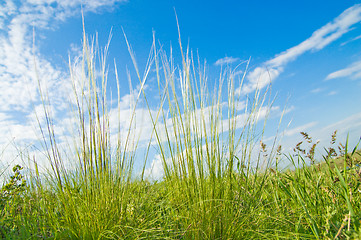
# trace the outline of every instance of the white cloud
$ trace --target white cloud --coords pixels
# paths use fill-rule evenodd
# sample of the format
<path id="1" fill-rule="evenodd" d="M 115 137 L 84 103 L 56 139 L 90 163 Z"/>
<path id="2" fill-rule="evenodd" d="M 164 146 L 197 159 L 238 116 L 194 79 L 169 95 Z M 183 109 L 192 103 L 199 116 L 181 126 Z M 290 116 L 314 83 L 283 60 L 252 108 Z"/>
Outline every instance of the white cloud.
<path id="1" fill-rule="evenodd" d="M 223 57 L 225 58 L 218 59 L 215 63 L 216 66 L 219 66 L 227 64 L 231 64 L 240 60 L 239 58 L 229 57 Z"/>
<path id="2" fill-rule="evenodd" d="M 313 89 L 309 92 L 314 93 L 318 93 L 324 90 L 321 88 L 316 88 L 314 89 Z"/>
<path id="3" fill-rule="evenodd" d="M 117 2 L 118 3 L 127 2 L 127 0 L 28 0 L 19 7 L 19 11 L 26 16 L 30 23 L 35 26 L 39 27 L 46 28 L 50 27 L 51 20 L 59 21 L 65 21 L 69 18 L 81 14 L 81 8 L 83 9 L 84 13 L 89 12 L 97 12 L 103 9 L 107 9 L 112 10 Z"/>
<path id="4" fill-rule="evenodd" d="M 341 44 L 341 46 L 343 46 L 351 42 L 361 39 L 361 35 L 360 35 L 356 37 Z"/>
<path id="5" fill-rule="evenodd" d="M 351 64 L 351 65 L 345 68 L 334 72 L 329 74 L 326 78 L 326 80 L 329 80 L 339 78 L 348 77 L 352 79 L 356 79 L 361 78 L 361 61 L 358 61 Z"/>
<path id="6" fill-rule="evenodd" d="M 243 75 L 244 73 L 244 71 L 242 70 L 237 70 L 239 71 L 235 71 L 232 75 L 235 77 L 236 76 Z"/>
<path id="7" fill-rule="evenodd" d="M 337 91 L 330 91 L 328 94 L 328 96 L 332 96 L 337 94 Z"/>
<path id="8" fill-rule="evenodd" d="M 318 122 L 312 122 L 296 127 L 295 128 L 284 131 L 283 135 L 286 136 L 292 136 L 296 134 L 299 134 L 301 132 L 307 132 L 305 131 L 312 127 L 318 124 L 316 123 Z"/>
<path id="9" fill-rule="evenodd" d="M 236 110 L 239 111 L 244 110 L 247 106 L 247 105 L 246 101 L 236 101 L 235 106 Z"/>
<path id="10" fill-rule="evenodd" d="M 238 114 L 233 117 L 230 119 L 224 119 L 222 120 L 218 129 L 222 129 L 223 133 L 229 130 L 231 126 L 229 125 L 233 122 L 237 125 L 233 126 L 235 130 L 244 128 L 247 124 L 252 123 L 250 124 L 255 124 L 259 123 L 259 122 L 270 118 L 279 117 L 283 114 L 285 114 L 293 110 L 293 107 L 286 109 L 283 112 L 279 106 L 262 106 L 257 109 L 251 114 L 247 112 Z"/>
<path id="11" fill-rule="evenodd" d="M 161 155 L 157 154 L 153 159 L 149 168 L 145 169 L 144 174 L 145 178 L 152 180 L 157 180 L 161 179 L 164 175 L 163 161 Z M 170 158 L 169 161 L 168 163 L 170 163 Z"/>
<path id="12" fill-rule="evenodd" d="M 8 16 L 14 14 L 16 9 L 16 5 L 10 0 L 7 0 L 2 3 L 0 3 L 0 30 L 5 28 L 5 21 L 7 17 Z"/>
<path id="13" fill-rule="evenodd" d="M 327 24 L 313 33 L 311 37 L 304 41 L 300 44 L 285 51 L 274 58 L 268 61 L 267 64 L 273 67 L 284 66 L 289 62 L 295 59 L 306 52 L 312 50 L 320 50 L 343 35 L 351 30 L 353 25 L 361 21 L 361 5 L 358 4 L 346 10 L 340 15 L 331 22 Z"/>
<path id="14" fill-rule="evenodd" d="M 360 136 L 357 137 L 361 137 L 361 133 L 360 129 L 361 123 L 361 112 L 358 113 L 357 113 L 339 121 L 335 123 L 329 125 L 320 130 L 322 131 L 320 132 L 329 132 L 331 131 L 338 130 L 339 135 L 340 134 L 344 134 L 349 132 Z"/>
<path id="15" fill-rule="evenodd" d="M 68 124 L 65 120 L 70 113 L 64 112 L 65 104 L 69 99 L 69 95 L 72 91 L 72 85 L 68 72 L 64 72 L 53 65 L 44 56 L 39 53 L 37 42 L 33 48 L 33 29 L 56 29 L 59 25 L 59 21 L 65 21 L 69 18 L 76 15 L 81 15 L 81 8 L 85 14 L 90 11 L 96 12 L 100 9 L 107 9 L 112 10 L 116 3 L 127 2 L 123 0 L 35 0 L 19 1 L 5 0 L 0 3 L 0 80 L 1 84 L 0 105 L 0 126 L 2 137 L 0 144 L 7 144 L 13 140 L 22 142 L 39 140 L 39 134 L 35 131 L 37 123 L 34 110 L 39 113 L 43 112 L 40 99 L 38 85 L 39 80 L 44 94 L 48 96 L 52 106 L 51 110 L 53 117 L 57 120 L 54 124 L 60 139 L 65 132 Z M 40 123 L 45 123 L 44 119 L 44 114 L 39 114 Z"/>
<path id="16" fill-rule="evenodd" d="M 245 85 L 240 88 L 236 89 L 236 93 L 239 94 L 248 94 L 252 92 L 257 89 L 261 89 L 268 85 L 269 84 L 281 74 L 283 70 L 282 68 L 275 68 L 257 67 L 257 68 L 252 71 L 252 72 L 248 73 L 247 77 L 246 77 L 248 81 Z"/>
<path id="17" fill-rule="evenodd" d="M 277 78 L 287 64 L 308 51 L 317 51 L 322 49 L 351 30 L 353 25 L 361 21 L 361 3 L 347 9 L 332 21 L 317 30 L 307 39 L 298 45 L 290 48 L 264 63 L 262 67 L 258 67 L 247 75 L 247 80 L 249 81 L 238 89 L 238 93 L 248 94 L 258 88 L 262 88 Z"/>
<path id="18" fill-rule="evenodd" d="M 86 1 L 80 0 L 59 0 L 55 1 L 43 0 L 29 0 L 18 6 L 11 1 L 7 1 L 0 9 L 0 17 L 9 23 L 7 27 L 0 36 L 0 79 L 3 85 L 2 89 L 5 94 L 0 95 L 0 108 L 3 110 L 13 109 L 24 110 L 28 109 L 31 101 L 37 98 L 37 84 L 38 78 L 46 80 L 47 87 L 53 87 L 56 94 L 49 88 L 49 94 L 58 97 L 59 93 L 67 93 L 69 89 L 69 79 L 65 79 L 64 73 L 58 70 L 53 66 L 33 48 L 33 36 L 32 27 L 45 28 L 52 28 L 59 19 L 64 20 L 76 14 L 81 14 L 81 5 L 85 12 L 97 10 L 99 8 L 112 6 L 117 2 L 124 2 L 124 0 L 90 0 Z M 35 69 L 35 63 L 37 65 L 38 77 Z M 61 99 L 57 99 L 56 102 L 61 102 Z M 67 86 L 65 91 L 63 86 Z"/>

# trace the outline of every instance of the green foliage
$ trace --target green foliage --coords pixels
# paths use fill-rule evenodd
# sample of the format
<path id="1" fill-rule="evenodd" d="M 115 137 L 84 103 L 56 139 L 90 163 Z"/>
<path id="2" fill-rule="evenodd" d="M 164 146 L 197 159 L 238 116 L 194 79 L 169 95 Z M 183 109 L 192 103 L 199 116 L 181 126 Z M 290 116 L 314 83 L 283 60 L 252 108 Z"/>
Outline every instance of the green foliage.
<path id="1" fill-rule="evenodd" d="M 10 201 L 13 201 L 22 194 L 25 190 L 26 184 L 26 180 L 25 180 L 20 172 L 23 168 L 19 165 L 17 165 L 12 168 L 13 174 L 10 178 L 9 182 L 2 187 L 0 191 L 0 196 L 1 200 L 0 207 L 4 208 L 6 204 Z"/>
<path id="2" fill-rule="evenodd" d="M 20 226 L 18 224 L 17 219 L 13 216 L 21 215 L 23 209 L 24 201 L 24 197 L 26 189 L 26 181 L 20 171 L 23 169 L 20 165 L 15 165 L 12 170 L 14 174 L 9 177 L 9 181 L 1 188 L 0 193 L 0 210 L 1 208 L 0 236 L 4 237 L 11 234 L 15 234 L 16 235 L 19 230 Z"/>
<path id="3" fill-rule="evenodd" d="M 74 133 L 74 144 L 64 157 L 61 153 L 45 96 L 40 92 L 44 102 L 44 110 L 48 125 L 42 129 L 45 154 L 52 169 L 44 175 L 40 174 L 35 163 L 35 174 L 29 176 L 30 187 L 25 181 L 19 165 L 15 166 L 9 180 L 0 190 L 0 206 L 1 210 L 0 237 L 7 239 L 361 239 L 361 183 L 360 152 L 355 148 L 350 152 L 347 144 L 336 147 L 336 132 L 332 135 L 331 146 L 320 160 L 315 158 L 318 142 L 314 143 L 310 135 L 302 132 L 304 140 L 295 146 L 293 155 L 283 155 L 280 145 L 275 152 L 262 142 L 264 128 L 258 129 L 260 112 L 270 108 L 272 102 L 267 91 L 256 90 L 255 95 L 250 97 L 240 119 L 237 104 L 240 100 L 236 93 L 233 70 L 226 70 L 212 92 L 208 90 L 206 73 L 199 62 L 197 67 L 188 49 L 184 54 L 181 43 L 182 65 L 176 68 L 171 57 L 162 50 L 157 50 L 154 42 L 146 70 L 142 78 L 129 44 L 129 49 L 141 87 L 130 117 L 129 131 L 125 138 L 120 133 L 120 124 L 116 141 L 111 141 L 110 120 L 106 92 L 106 48 L 101 56 L 100 72 L 95 64 L 96 48 L 84 37 L 81 80 L 75 79 L 77 75 L 70 69 L 74 83 L 75 105 L 72 109 L 77 120 Z M 146 158 L 142 173 L 138 178 L 133 175 L 133 166 L 138 143 L 133 131 L 136 106 L 142 93 L 147 104 L 147 97 L 144 91 L 145 82 L 153 66 L 159 88 L 160 105 L 156 114 L 148 107 L 153 129 L 151 135 L 156 140 L 164 171 L 164 178 L 158 181 L 149 181 L 145 176 Z M 285 170 L 278 169 L 282 161 L 289 161 L 293 167 Z M 181 95 L 176 88 L 176 78 L 181 84 Z M 70 170 L 65 167 L 70 159 L 74 164 Z M 255 152 L 255 145 L 260 143 L 260 152 Z M 153 139 L 149 140 L 148 150 L 152 145 Z"/>

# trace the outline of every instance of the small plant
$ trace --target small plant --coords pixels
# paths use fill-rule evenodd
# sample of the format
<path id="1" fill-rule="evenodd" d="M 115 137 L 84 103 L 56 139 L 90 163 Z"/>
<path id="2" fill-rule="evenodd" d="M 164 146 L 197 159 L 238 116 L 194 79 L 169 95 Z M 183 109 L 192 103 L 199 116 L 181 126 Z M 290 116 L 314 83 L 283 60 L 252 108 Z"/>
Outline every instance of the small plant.
<path id="1" fill-rule="evenodd" d="M 0 193 L 0 218 L 1 216 L 0 223 L 0 236 L 3 237 L 7 236 L 10 232 L 16 232 L 18 227 L 14 218 L 14 215 L 18 215 L 21 214 L 23 202 L 23 196 L 26 191 L 26 181 L 20 171 L 23 169 L 20 165 L 15 165 L 12 170 L 14 174 L 10 176 L 10 180 L 1 188 Z"/>
<path id="2" fill-rule="evenodd" d="M 1 188 L 0 193 L 0 208 L 3 209 L 7 203 L 8 203 L 17 199 L 16 198 L 20 196 L 25 192 L 26 188 L 26 181 L 20 171 L 24 168 L 19 165 L 14 166 L 12 170 L 14 175 L 10 176 L 10 181 Z"/>

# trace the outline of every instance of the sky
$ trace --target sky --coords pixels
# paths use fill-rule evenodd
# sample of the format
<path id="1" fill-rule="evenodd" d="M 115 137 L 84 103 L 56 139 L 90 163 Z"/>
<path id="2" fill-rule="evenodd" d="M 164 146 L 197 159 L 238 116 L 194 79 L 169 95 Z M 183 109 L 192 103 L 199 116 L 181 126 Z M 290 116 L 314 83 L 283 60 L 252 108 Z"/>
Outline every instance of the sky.
<path id="1" fill-rule="evenodd" d="M 134 52 L 140 69 L 145 69 L 154 34 L 165 49 L 173 48 L 175 58 L 179 57 L 178 32 L 175 11 L 177 15 L 183 44 L 198 52 L 200 59 L 206 61 L 208 78 L 216 80 L 221 69 L 235 67 L 242 62 L 249 61 L 244 84 L 236 89 L 237 94 L 244 96 L 251 95 L 257 87 L 264 89 L 271 84 L 275 100 L 263 140 L 270 143 L 276 133 L 281 113 L 285 109 L 279 133 L 279 141 L 288 151 L 302 138 L 299 132 L 306 131 L 316 140 L 320 140 L 322 146 L 328 146 L 333 131 L 338 130 L 338 140 L 345 143 L 348 133 L 351 146 L 357 143 L 361 134 L 361 5 L 356 1 L 241 1 L 229 0 L 219 1 L 159 0 L 155 1 L 139 0 L 32 0 L 24 1 L 2 0 L 0 4 L 0 141 L 1 159 L 3 166 L 23 161 L 21 154 L 35 151 L 33 147 L 39 139 L 36 121 L 36 115 L 41 123 L 45 122 L 38 85 L 39 80 L 51 100 L 51 109 L 56 121 L 56 130 L 60 138 L 66 135 L 66 123 L 73 121 L 67 112 L 67 104 L 72 86 L 69 76 L 68 59 L 75 60 L 80 54 L 83 33 L 82 16 L 83 10 L 85 31 L 90 36 L 98 36 L 99 45 L 105 47 L 111 35 L 108 57 L 109 61 L 109 89 L 116 89 L 114 78 L 114 60 L 119 72 L 122 116 L 121 123 L 125 125 L 129 122 L 129 100 L 134 94 L 129 89 L 126 69 L 134 70 L 124 37 L 125 33 Z M 159 155 L 155 154 L 148 165 L 153 168 L 153 175 L 161 176 Z M 148 121 L 141 119 L 143 128 L 140 139 L 145 140 L 151 128 Z M 146 117 L 147 110 L 141 106 L 137 108 L 138 115 Z M 155 89 L 156 81 L 146 82 L 149 89 Z M 135 78 L 132 84 L 136 89 L 138 83 Z"/>

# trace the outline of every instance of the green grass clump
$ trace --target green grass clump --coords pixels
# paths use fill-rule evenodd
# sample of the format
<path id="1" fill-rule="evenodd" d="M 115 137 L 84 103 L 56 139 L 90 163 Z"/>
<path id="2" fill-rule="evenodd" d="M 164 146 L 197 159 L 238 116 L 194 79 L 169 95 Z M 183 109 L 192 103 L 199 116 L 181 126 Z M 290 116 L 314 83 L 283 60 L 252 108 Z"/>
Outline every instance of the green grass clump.
<path id="1" fill-rule="evenodd" d="M 294 155 L 283 155 L 280 149 L 270 149 L 261 141 L 266 124 L 261 124 L 262 115 L 266 120 L 272 103 L 268 91 L 257 90 L 254 95 L 248 98 L 244 112 L 240 113 L 238 106 L 241 99 L 236 93 L 235 73 L 229 69 L 222 73 L 213 90 L 208 89 L 207 75 L 199 60 L 195 61 L 190 50 L 183 51 L 180 39 L 181 65 L 176 67 L 172 55 L 168 56 L 163 49 L 157 49 L 155 42 L 142 78 L 129 44 L 129 49 L 140 84 L 140 89 L 132 109 L 127 134 L 122 136 L 120 122 L 114 139 L 107 98 L 106 49 L 97 56 L 97 50 L 84 35 L 83 56 L 80 63 L 82 67 L 81 75 L 77 75 L 71 66 L 70 70 L 75 96 L 71 111 L 77 121 L 74 126 L 72 146 L 64 155 L 54 128 L 46 98 L 42 93 L 47 124 L 42 130 L 43 136 L 44 153 L 50 165 L 49 173 L 40 174 L 35 160 L 35 170 L 25 181 L 19 165 L 14 168 L 14 173 L 0 191 L 1 237 L 5 239 L 361 239 L 360 184 L 361 180 L 360 155 L 356 147 L 351 151 L 345 146 L 340 145 L 338 159 L 335 148 L 336 131 L 332 137 L 331 147 L 327 150 L 321 162 L 314 159 L 316 146 L 308 134 L 301 133 L 311 147 L 307 151 L 297 144 Z M 146 175 L 147 157 L 144 161 L 143 171 L 138 176 L 133 169 L 139 142 L 134 132 L 135 115 L 137 104 L 141 99 L 147 104 L 153 129 L 146 156 L 155 140 L 164 171 L 164 177 L 157 181 L 150 181 Z M 159 88 L 159 100 L 158 112 L 151 111 L 144 86 L 152 69 L 154 70 Z M 278 167 L 282 155 L 293 167 L 283 170 Z M 101 63 L 98 70 L 97 59 Z M 260 141 L 260 151 L 256 150 Z M 120 97 L 118 92 L 118 102 L 120 106 Z"/>

